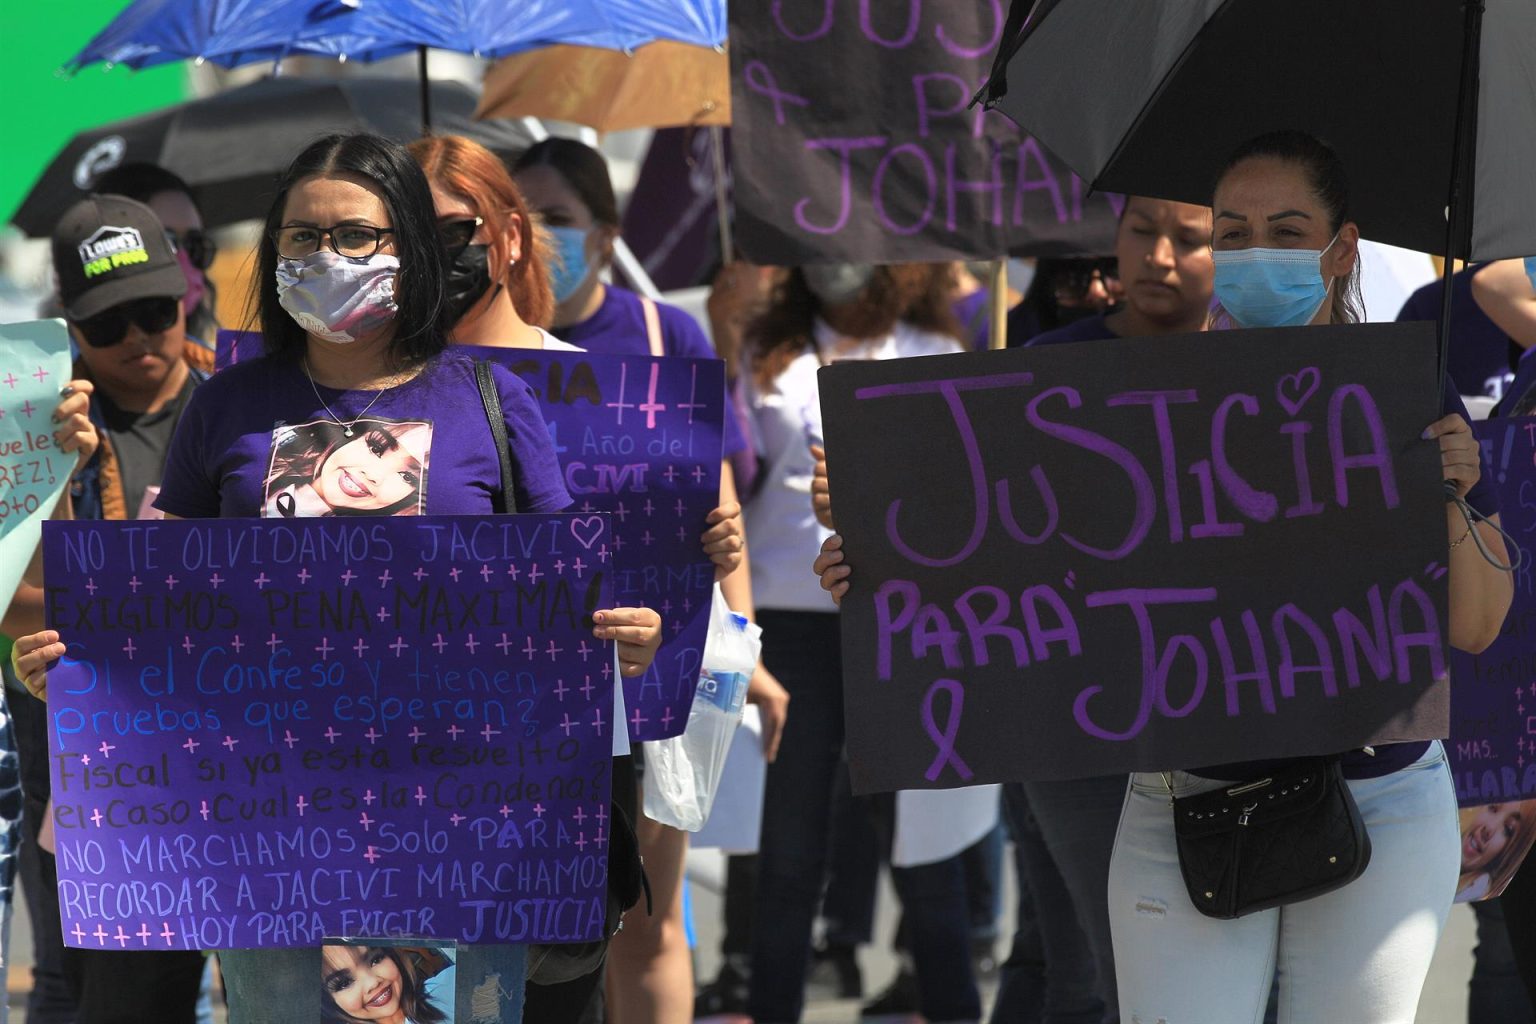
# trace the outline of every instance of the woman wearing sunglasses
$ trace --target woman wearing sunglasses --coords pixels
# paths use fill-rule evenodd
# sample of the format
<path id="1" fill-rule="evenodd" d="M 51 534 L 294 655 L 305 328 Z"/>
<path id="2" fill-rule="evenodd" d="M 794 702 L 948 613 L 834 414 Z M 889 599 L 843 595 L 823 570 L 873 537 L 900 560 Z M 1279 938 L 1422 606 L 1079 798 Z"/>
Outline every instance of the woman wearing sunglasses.
<path id="1" fill-rule="evenodd" d="M 216 293 L 213 282 L 207 275 L 217 254 L 216 244 L 206 231 L 201 211 L 188 185 L 177 175 L 159 166 L 145 163 L 129 163 L 105 172 L 92 185 L 97 193 L 123 195 L 147 205 L 161 221 L 170 240 L 187 283 L 187 291 L 181 300 L 186 316 L 188 335 L 202 344 L 213 345 L 219 326 L 216 313 Z"/>
<path id="2" fill-rule="evenodd" d="M 447 287 L 452 342 L 472 345 L 578 351 L 577 346 L 561 341 L 542 328 L 553 317 L 554 301 L 549 282 L 549 247 L 546 233 L 536 225 L 525 201 L 498 157 L 477 143 L 458 136 L 435 136 L 412 142 L 409 149 L 426 174 L 432 192 L 439 231 L 448 260 Z"/>

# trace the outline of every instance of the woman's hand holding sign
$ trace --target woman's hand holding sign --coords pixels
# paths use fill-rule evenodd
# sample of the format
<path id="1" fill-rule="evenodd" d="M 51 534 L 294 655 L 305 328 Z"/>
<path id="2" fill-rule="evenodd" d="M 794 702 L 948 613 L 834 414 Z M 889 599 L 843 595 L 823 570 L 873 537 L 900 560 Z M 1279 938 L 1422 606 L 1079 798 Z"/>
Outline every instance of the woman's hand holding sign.
<path id="1" fill-rule="evenodd" d="M 597 611 L 593 617 L 595 624 L 593 635 L 600 640 L 616 641 L 621 675 L 631 677 L 642 675 L 651 665 L 662 638 L 660 616 L 656 611 L 643 607 L 624 607 Z"/>

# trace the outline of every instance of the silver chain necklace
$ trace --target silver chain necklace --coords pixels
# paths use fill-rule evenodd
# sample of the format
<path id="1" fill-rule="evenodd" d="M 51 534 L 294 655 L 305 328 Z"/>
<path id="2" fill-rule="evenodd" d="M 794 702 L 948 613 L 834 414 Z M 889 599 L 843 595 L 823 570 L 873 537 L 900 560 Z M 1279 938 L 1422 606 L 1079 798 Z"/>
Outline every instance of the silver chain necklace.
<path id="1" fill-rule="evenodd" d="M 317 386 L 307 364 L 307 356 L 301 360 L 301 365 L 317 399 L 328 416 L 339 426 L 343 428 L 344 436 L 351 439 L 354 435 L 354 425 L 365 416 L 384 394 L 391 390 L 396 385 L 392 384 L 376 393 L 374 397 L 365 408 L 348 422 L 344 423 L 329 407 L 320 394 Z"/>

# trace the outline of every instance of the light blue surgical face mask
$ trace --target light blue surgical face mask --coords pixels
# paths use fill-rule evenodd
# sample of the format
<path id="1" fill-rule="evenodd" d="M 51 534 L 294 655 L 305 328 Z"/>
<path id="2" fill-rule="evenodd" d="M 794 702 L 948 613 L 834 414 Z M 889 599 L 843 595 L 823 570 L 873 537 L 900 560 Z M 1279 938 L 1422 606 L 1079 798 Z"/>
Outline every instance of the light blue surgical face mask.
<path id="1" fill-rule="evenodd" d="M 1532 284 L 1533 290 L 1536 290 L 1536 256 L 1526 256 L 1523 261 L 1525 271 Z"/>
<path id="2" fill-rule="evenodd" d="M 1297 326 L 1309 324 L 1328 299 L 1328 286 L 1321 274 L 1320 260 L 1338 238 L 1337 234 L 1323 250 L 1254 247 L 1240 250 L 1212 250 L 1215 271 L 1214 292 L 1217 301 L 1241 326 L 1251 328 Z"/>
<path id="3" fill-rule="evenodd" d="M 578 228 L 560 226 L 548 228 L 555 243 L 556 258 L 551 269 L 551 282 L 556 304 L 562 304 L 576 292 L 588 276 L 589 267 L 585 251 L 587 232 Z"/>

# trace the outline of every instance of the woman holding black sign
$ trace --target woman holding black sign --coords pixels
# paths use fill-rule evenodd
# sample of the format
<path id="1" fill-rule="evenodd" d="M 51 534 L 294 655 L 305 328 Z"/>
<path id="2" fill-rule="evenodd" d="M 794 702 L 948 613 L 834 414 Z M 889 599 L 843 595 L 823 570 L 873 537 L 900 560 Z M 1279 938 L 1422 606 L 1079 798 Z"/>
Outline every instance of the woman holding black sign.
<path id="1" fill-rule="evenodd" d="M 1279 966 L 1281 1020 L 1398 1023 L 1412 1021 L 1431 958 L 1453 899 L 1460 864 L 1455 795 L 1441 744 L 1433 740 L 1344 752 L 1334 764 L 1319 769 L 1275 761 L 1133 775 L 1116 839 L 1108 889 L 1121 1014 L 1126 1019 L 1219 1023 L 1258 1020 L 1264 1011 L 1272 973 Z M 1360 321 L 1358 227 L 1348 219 L 1349 185 L 1341 162 L 1328 146 L 1302 133 L 1280 132 L 1249 141 L 1230 158 L 1215 189 L 1213 244 L 1217 325 L 1275 327 Z M 1342 768 L 1340 807 L 1352 806 L 1369 839 L 1369 857 L 1352 858 L 1363 873 L 1329 892 L 1249 913 L 1220 921 L 1197 910 L 1194 900 L 1217 895 L 1187 889 L 1171 804 L 1215 794 L 1214 809 L 1199 812 L 1225 823 L 1224 801 L 1248 816 L 1242 797 L 1261 805 L 1276 780 L 1291 778 L 1311 792 Z M 1497 635 L 1511 598 L 1503 540 L 1498 533 L 1495 494 L 1482 476 L 1480 452 L 1454 388 L 1446 388 L 1441 417 L 1425 429 L 1424 438 L 1437 444 L 1448 492 L 1449 640 L 1460 649 L 1479 652 Z M 833 537 L 815 564 L 824 586 L 837 598 L 846 592 L 849 570 Z M 1184 870 L 1198 878 L 1203 865 L 1185 861 Z"/>

